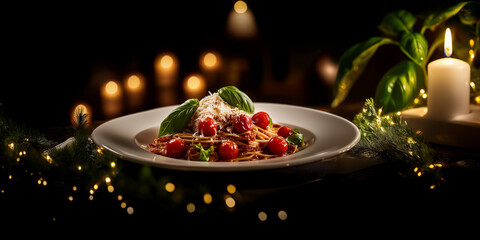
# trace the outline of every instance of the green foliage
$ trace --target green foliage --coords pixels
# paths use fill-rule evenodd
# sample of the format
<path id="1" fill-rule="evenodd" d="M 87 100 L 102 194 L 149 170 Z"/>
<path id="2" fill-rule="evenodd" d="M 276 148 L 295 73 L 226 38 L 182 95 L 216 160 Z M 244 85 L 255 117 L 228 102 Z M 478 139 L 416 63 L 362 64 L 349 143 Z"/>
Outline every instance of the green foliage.
<path id="1" fill-rule="evenodd" d="M 221 98 L 230 105 L 251 114 L 253 114 L 255 110 L 254 105 L 251 99 L 244 93 L 234 86 L 225 86 L 218 90 L 218 93 Z"/>
<path id="2" fill-rule="evenodd" d="M 379 47 L 386 44 L 391 44 L 395 42 L 388 38 L 378 37 L 373 37 L 365 41 L 357 44 L 352 47 L 345 52 L 342 56 L 339 62 L 339 66 L 337 76 L 335 81 L 334 90 L 334 95 L 335 97 L 332 103 L 332 107 L 336 107 L 345 99 L 353 85 L 358 78 L 363 72 L 370 59 L 374 54 Z"/>
<path id="3" fill-rule="evenodd" d="M 411 13 L 405 10 L 399 10 L 390 13 L 385 16 L 378 27 L 382 32 L 389 36 L 394 37 L 400 36 L 403 32 L 411 32 L 416 21 L 416 17 Z"/>
<path id="4" fill-rule="evenodd" d="M 213 152 L 214 149 L 213 146 L 209 146 L 211 147 L 206 150 L 205 150 L 201 144 L 202 143 L 199 143 L 193 146 L 198 147 L 196 148 L 200 149 L 200 155 L 199 160 L 202 161 L 209 161 L 209 159 L 211 152 Z"/>
<path id="5" fill-rule="evenodd" d="M 471 1 L 466 1 L 468 2 L 461 2 L 446 9 L 444 9 L 430 13 L 425 19 L 421 31 L 422 35 L 424 33 L 426 29 L 429 29 L 433 31 L 436 27 L 450 18 L 454 16 L 466 5 L 470 3 L 475 3 Z"/>
<path id="6" fill-rule="evenodd" d="M 423 61 L 426 59 L 428 51 L 428 43 L 424 36 L 422 34 L 414 32 L 409 32 L 403 34 L 400 40 L 400 48 L 405 54 L 407 56 L 414 62 L 419 65 L 422 65 Z"/>
<path id="7" fill-rule="evenodd" d="M 302 147 L 303 145 L 304 139 L 304 135 L 300 133 L 298 129 L 292 129 L 292 131 L 296 134 L 293 134 L 289 136 L 286 138 L 284 139 L 286 140 L 288 144 L 295 145 L 299 146 L 297 147 Z"/>
<path id="8" fill-rule="evenodd" d="M 410 127 L 403 121 L 399 115 L 395 114 L 381 115 L 382 110 L 376 108 L 374 100 L 370 98 L 366 100 L 364 107 L 361 113 L 356 115 L 353 122 L 359 129 L 361 133 L 361 138 L 359 142 L 353 149 L 354 152 L 368 153 L 369 156 L 378 156 L 388 161 L 405 163 L 407 169 L 411 169 L 418 168 L 417 172 L 423 172 L 432 170 L 436 166 L 434 162 L 435 156 L 434 152 L 424 141 L 422 136 L 412 131 Z"/>
<path id="9" fill-rule="evenodd" d="M 159 130 L 158 137 L 169 136 L 178 133 L 184 129 L 188 124 L 191 120 L 198 107 L 199 101 L 198 99 L 189 99 L 186 101 L 171 112 L 162 122 Z"/>
<path id="10" fill-rule="evenodd" d="M 424 34 L 426 30 L 432 31 L 458 14 L 462 24 L 468 24 L 471 29 L 471 33 L 475 35 L 474 42 L 474 51 L 478 54 L 479 44 L 480 26 L 479 6 L 478 2 L 461 2 L 447 8 L 435 10 L 423 17 L 417 17 L 407 10 L 399 10 L 391 12 L 383 18 L 378 27 L 386 37 L 377 36 L 370 38 L 366 41 L 358 43 L 346 50 L 340 59 L 338 71 L 334 86 L 334 98 L 331 104 L 332 107 L 337 107 L 347 96 L 354 84 L 361 75 L 370 60 L 379 47 L 388 44 L 396 45 L 418 68 L 406 63 L 400 63 L 387 71 L 378 84 L 375 99 L 377 104 L 384 107 L 387 112 L 399 111 L 411 106 L 413 98 L 418 95 L 419 90 L 418 86 L 426 86 L 426 65 L 433 52 L 443 44 L 443 35 L 435 38 L 430 45 Z M 420 32 L 415 29 L 416 25 L 421 26 Z M 423 19 L 423 23 L 417 24 L 419 19 Z M 479 90 L 476 90 L 473 95 L 477 95 Z M 474 70 L 472 66 L 472 75 Z M 383 93 L 379 91 L 388 91 Z"/>
<path id="11" fill-rule="evenodd" d="M 375 97 L 375 102 L 379 103 L 379 105 L 383 106 L 383 112 L 386 113 L 394 112 L 398 109 L 402 109 L 412 104 L 422 86 L 421 84 L 425 81 L 423 71 L 421 67 L 411 61 L 402 61 L 386 73 L 382 78 L 377 86 Z"/>

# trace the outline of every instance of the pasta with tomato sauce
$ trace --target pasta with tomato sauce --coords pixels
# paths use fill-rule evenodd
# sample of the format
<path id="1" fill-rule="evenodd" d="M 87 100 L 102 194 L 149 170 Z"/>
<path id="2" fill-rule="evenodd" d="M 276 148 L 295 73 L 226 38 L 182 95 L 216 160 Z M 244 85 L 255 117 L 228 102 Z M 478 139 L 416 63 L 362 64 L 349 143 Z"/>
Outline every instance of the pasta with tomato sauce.
<path id="1" fill-rule="evenodd" d="M 174 158 L 197 161 L 228 161 L 232 162 L 262 160 L 292 154 L 300 150 L 303 144 L 303 135 L 295 129 L 274 123 L 267 112 L 248 113 L 227 103 L 218 92 L 203 98 L 199 103 L 190 121 L 184 129 L 177 133 L 158 137 L 148 146 L 150 152 Z"/>

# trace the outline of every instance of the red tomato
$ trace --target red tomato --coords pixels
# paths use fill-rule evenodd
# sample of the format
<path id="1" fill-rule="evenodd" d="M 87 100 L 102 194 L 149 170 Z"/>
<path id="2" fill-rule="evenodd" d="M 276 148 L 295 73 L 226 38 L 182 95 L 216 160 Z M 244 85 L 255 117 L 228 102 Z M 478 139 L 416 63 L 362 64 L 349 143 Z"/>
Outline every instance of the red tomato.
<path id="1" fill-rule="evenodd" d="M 248 115 L 244 114 L 236 116 L 236 117 L 233 124 L 234 128 L 237 133 L 242 133 L 247 131 L 251 131 L 253 128 L 253 124 L 251 119 Z"/>
<path id="2" fill-rule="evenodd" d="M 295 134 L 291 128 L 287 126 L 285 126 L 281 127 L 278 131 L 278 135 L 283 137 L 285 138 L 294 134 Z"/>
<path id="3" fill-rule="evenodd" d="M 166 153 L 168 156 L 177 158 L 181 157 L 186 154 L 185 153 L 187 148 L 184 140 L 176 138 L 172 139 L 167 143 L 166 149 Z"/>
<path id="4" fill-rule="evenodd" d="M 217 125 L 215 120 L 211 117 L 206 117 L 200 121 L 198 125 L 198 130 L 201 135 L 208 136 L 212 136 L 216 135 Z"/>
<path id="5" fill-rule="evenodd" d="M 280 136 L 275 136 L 270 139 L 267 145 L 268 150 L 273 154 L 278 155 L 283 155 L 286 151 L 288 147 L 288 144 L 284 138 Z"/>
<path id="6" fill-rule="evenodd" d="M 232 141 L 229 140 L 227 141 L 222 142 L 219 148 L 218 152 L 221 159 L 227 160 L 235 158 L 238 156 L 238 147 L 236 143 Z"/>
<path id="7" fill-rule="evenodd" d="M 265 112 L 259 112 L 255 114 L 254 114 L 252 118 L 253 123 L 259 127 L 265 129 L 267 128 L 270 123 L 270 116 Z"/>

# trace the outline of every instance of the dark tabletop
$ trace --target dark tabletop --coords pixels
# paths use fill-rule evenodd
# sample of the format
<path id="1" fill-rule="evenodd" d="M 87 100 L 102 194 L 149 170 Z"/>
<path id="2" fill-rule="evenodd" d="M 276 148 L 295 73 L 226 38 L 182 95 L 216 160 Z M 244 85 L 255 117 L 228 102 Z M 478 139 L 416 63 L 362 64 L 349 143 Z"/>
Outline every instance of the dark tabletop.
<path id="1" fill-rule="evenodd" d="M 92 177 L 75 177 L 76 182 L 48 181 L 55 177 L 46 175 L 39 179 L 40 174 L 14 173 L 15 179 L 9 179 L 12 170 L 4 167 L 0 170 L 1 182 L 0 209 L 2 213 L 2 219 L 15 224 L 60 226 L 65 227 L 109 224 L 119 226 L 157 227 L 162 226 L 192 226 L 197 227 L 228 226 L 232 227 L 247 226 L 262 228 L 269 226 L 277 226 L 284 230 L 299 227 L 311 226 L 324 232 L 333 232 L 343 228 L 361 229 L 371 227 L 386 229 L 403 229 L 409 231 L 420 228 L 424 230 L 446 225 L 451 229 L 473 229 L 478 228 L 480 208 L 480 152 L 473 150 L 431 144 L 443 165 L 435 177 L 419 177 L 406 171 L 396 163 L 377 157 L 370 158 L 351 151 L 326 160 L 288 168 L 242 172 L 195 172 L 164 169 L 142 165 L 118 158 L 107 183 L 106 176 L 97 176 L 97 188 L 91 183 L 84 183 Z M 47 138 L 60 142 L 74 134 L 71 126 L 43 129 Z M 350 113 L 344 111 L 343 116 L 349 118 Z M 77 186 L 84 189 L 73 190 L 73 186 Z M 103 122 L 95 122 L 93 128 Z"/>

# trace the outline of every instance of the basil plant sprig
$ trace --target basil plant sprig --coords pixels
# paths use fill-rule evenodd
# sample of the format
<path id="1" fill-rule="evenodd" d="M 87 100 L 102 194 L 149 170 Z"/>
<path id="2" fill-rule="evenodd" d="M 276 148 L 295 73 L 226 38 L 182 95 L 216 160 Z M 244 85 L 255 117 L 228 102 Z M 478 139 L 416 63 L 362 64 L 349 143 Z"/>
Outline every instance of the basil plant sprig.
<path id="1" fill-rule="evenodd" d="M 395 46 L 404 53 L 406 60 L 401 60 L 389 70 L 385 72 L 383 76 L 377 85 L 375 93 L 375 102 L 378 107 L 382 107 L 385 114 L 403 110 L 417 104 L 415 100 L 419 95 L 421 90 L 427 88 L 426 80 L 428 79 L 426 68 L 431 57 L 437 48 L 441 47 L 445 36 L 434 31 L 441 25 L 452 25 L 453 21 L 446 21 L 457 15 L 462 25 L 459 29 L 467 29 L 471 43 L 475 48 L 469 47 L 466 43 L 455 46 L 457 58 L 465 60 L 470 58 L 470 51 L 478 51 L 480 36 L 480 15 L 478 11 L 480 4 L 476 1 L 463 1 L 452 5 L 434 10 L 419 18 L 411 12 L 402 9 L 393 11 L 384 16 L 378 27 L 383 36 L 373 36 L 352 46 L 344 52 L 339 61 L 338 70 L 334 86 L 334 98 L 330 106 L 336 107 L 345 100 L 351 89 L 367 67 L 369 62 L 380 47 L 387 45 Z M 480 69 L 472 64 L 472 81 L 478 79 L 473 76 Z M 471 96 L 480 96 L 480 87 L 472 90 Z M 425 36 L 427 29 L 433 33 L 431 38 L 427 39 Z"/>
<path id="2" fill-rule="evenodd" d="M 169 136 L 181 132 L 185 128 L 186 128 L 188 124 L 191 120 L 198 107 L 199 103 L 199 99 L 189 99 L 172 111 L 162 122 L 159 130 L 158 137 Z"/>

